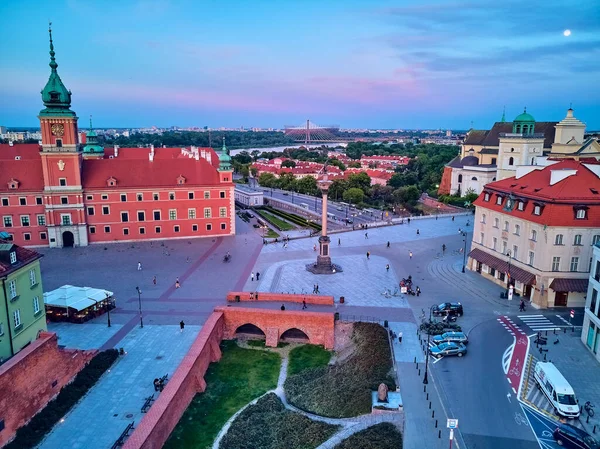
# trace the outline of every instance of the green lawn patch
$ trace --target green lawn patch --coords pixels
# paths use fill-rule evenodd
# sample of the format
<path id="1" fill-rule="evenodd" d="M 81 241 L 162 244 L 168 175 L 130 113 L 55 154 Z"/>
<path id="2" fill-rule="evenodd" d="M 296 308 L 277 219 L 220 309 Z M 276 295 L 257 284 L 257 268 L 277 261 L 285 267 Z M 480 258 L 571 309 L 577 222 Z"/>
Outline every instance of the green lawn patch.
<path id="1" fill-rule="evenodd" d="M 45 436 L 52 430 L 53 426 L 75 406 L 80 399 L 92 388 L 99 379 L 118 357 L 118 352 L 115 348 L 98 353 L 77 375 L 73 382 L 63 387 L 57 397 L 48 404 L 24 426 L 17 431 L 15 439 L 4 448 L 7 449 L 28 449 L 36 447 Z"/>
<path id="2" fill-rule="evenodd" d="M 334 447 L 336 449 L 402 449 L 402 434 L 392 423 L 382 423 L 370 427 L 354 434 Z"/>
<path id="3" fill-rule="evenodd" d="M 221 345 L 222 357 L 219 362 L 211 364 L 205 376 L 207 387 L 206 391 L 196 395 L 189 406 L 164 446 L 164 449 L 206 449 L 211 447 L 214 440 L 221 428 L 232 415 L 255 398 L 276 387 L 281 361 L 279 355 L 271 352 L 239 348 L 235 341 L 223 341 Z"/>
<path id="4" fill-rule="evenodd" d="M 279 238 L 280 236 L 278 233 L 269 228 L 264 237 L 267 238 Z"/>
<path id="5" fill-rule="evenodd" d="M 275 394 L 271 393 L 258 400 L 256 404 L 247 407 L 233 422 L 227 433 L 220 442 L 219 449 L 314 449 L 327 440 L 337 431 L 340 427 L 312 420 L 298 413 L 287 410 Z"/>
<path id="6" fill-rule="evenodd" d="M 326 366 L 329 362 L 332 355 L 330 351 L 325 350 L 323 346 L 309 345 L 303 345 L 292 349 L 289 354 L 288 375 L 298 374 L 305 369 L 318 368 L 316 367 Z"/>
<path id="7" fill-rule="evenodd" d="M 255 211 L 262 217 L 281 231 L 288 231 L 296 228 L 294 226 L 271 214 L 265 211 L 261 210 Z"/>
<path id="8" fill-rule="evenodd" d="M 354 352 L 347 359 L 335 364 L 302 370 L 302 372 L 288 377 L 285 386 L 288 401 L 300 409 L 323 416 L 336 418 L 351 417 L 371 412 L 371 390 L 377 390 L 380 383 L 386 383 L 391 390 L 395 390 L 396 386 L 392 374 L 392 363 L 387 332 L 381 325 L 370 323 L 355 323 L 352 338 L 356 348 Z"/>
<path id="9" fill-rule="evenodd" d="M 317 223 L 308 220 L 298 215 L 284 211 L 279 210 L 269 206 L 265 206 L 260 210 L 265 210 L 274 215 L 281 217 L 290 222 L 302 227 L 309 227 L 317 231 L 321 231 L 321 226 Z"/>

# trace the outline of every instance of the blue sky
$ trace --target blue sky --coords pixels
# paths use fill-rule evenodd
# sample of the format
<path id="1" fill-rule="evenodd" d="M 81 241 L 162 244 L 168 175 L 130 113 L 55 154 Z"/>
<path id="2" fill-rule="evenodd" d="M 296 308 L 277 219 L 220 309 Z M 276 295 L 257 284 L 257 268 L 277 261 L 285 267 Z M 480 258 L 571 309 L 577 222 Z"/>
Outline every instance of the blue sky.
<path id="1" fill-rule="evenodd" d="M 597 0 L 527 0 L 473 0 L 459 1 L 431 0 L 390 1 L 360 0 L 194 0 L 103 0 L 4 0 L 0 2 L 0 39 L 3 48 L 0 60 L 0 124 L 10 126 L 37 126 L 37 113 L 42 107 L 40 93 L 48 77 L 48 20 L 52 20 L 59 75 L 73 94 L 73 108 L 82 119 L 92 114 L 97 127 L 181 126 L 274 127 L 301 123 L 308 118 L 320 125 L 338 124 L 343 127 L 428 128 L 488 128 L 501 117 L 503 106 L 510 121 L 526 107 L 538 121 L 559 121 L 572 102 L 576 117 L 587 123 L 589 129 L 600 129 L 600 7 Z M 568 38 L 563 35 L 565 28 L 573 32 Z"/>

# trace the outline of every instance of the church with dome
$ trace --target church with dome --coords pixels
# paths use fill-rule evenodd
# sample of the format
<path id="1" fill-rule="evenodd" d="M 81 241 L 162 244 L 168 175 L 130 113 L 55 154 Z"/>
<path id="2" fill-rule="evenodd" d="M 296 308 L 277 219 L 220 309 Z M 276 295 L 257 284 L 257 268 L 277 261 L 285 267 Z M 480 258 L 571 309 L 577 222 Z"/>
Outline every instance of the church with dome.
<path id="1" fill-rule="evenodd" d="M 578 160 L 600 159 L 600 144 L 596 138 L 584 138 L 585 124 L 573 116 L 573 109 L 569 108 L 565 118 L 559 122 L 536 122 L 534 118 L 526 109 L 511 122 L 507 122 L 503 113 L 501 121 L 495 123 L 490 130 L 476 130 L 472 129 L 468 132 L 459 154 L 445 166 L 438 193 L 464 196 L 469 193 L 480 194 L 487 183 L 515 176 L 518 167 L 542 164 L 547 159 L 566 158 Z"/>

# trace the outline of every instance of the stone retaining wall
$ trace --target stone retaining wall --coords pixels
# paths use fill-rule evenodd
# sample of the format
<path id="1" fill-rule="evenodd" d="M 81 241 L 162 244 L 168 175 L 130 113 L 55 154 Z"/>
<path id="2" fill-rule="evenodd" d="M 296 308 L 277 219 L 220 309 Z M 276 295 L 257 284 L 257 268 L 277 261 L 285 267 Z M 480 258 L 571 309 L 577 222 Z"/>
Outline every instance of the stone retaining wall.
<path id="1" fill-rule="evenodd" d="M 251 292 L 230 292 L 227 296 L 227 302 L 244 302 L 248 301 L 251 302 L 255 301 L 280 302 L 282 303 L 287 302 L 302 303 L 304 299 L 307 304 L 328 305 L 334 305 L 334 297 L 323 295 L 282 294 L 266 292 L 255 292 L 253 300 L 251 297 Z"/>

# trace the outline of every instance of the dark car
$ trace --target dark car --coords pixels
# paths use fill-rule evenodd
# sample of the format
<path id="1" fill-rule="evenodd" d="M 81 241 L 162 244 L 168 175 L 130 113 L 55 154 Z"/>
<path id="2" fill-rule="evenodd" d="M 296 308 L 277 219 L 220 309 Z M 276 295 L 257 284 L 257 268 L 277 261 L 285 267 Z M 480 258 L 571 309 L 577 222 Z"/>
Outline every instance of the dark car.
<path id="1" fill-rule="evenodd" d="M 447 302 L 434 306 L 432 312 L 434 316 L 451 315 L 463 316 L 463 305 L 459 302 L 454 303 Z"/>
<path id="2" fill-rule="evenodd" d="M 600 443 L 593 438 L 586 432 L 578 428 L 568 424 L 561 424 L 553 431 L 553 436 L 559 446 L 564 446 L 565 448 L 586 449 L 600 449 Z"/>
<path id="3" fill-rule="evenodd" d="M 430 354 L 436 358 L 440 358 L 444 356 L 455 355 L 461 358 L 467 351 L 465 344 L 458 343 L 444 342 L 430 348 Z"/>

